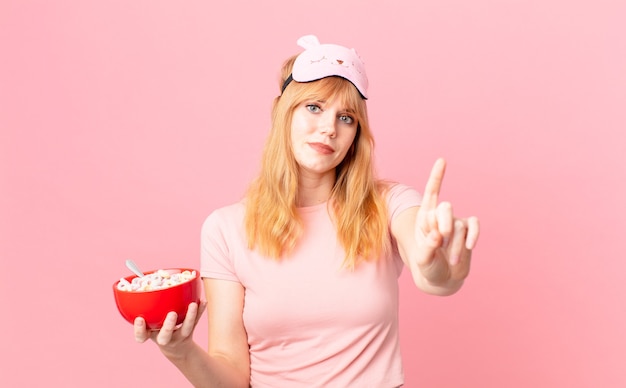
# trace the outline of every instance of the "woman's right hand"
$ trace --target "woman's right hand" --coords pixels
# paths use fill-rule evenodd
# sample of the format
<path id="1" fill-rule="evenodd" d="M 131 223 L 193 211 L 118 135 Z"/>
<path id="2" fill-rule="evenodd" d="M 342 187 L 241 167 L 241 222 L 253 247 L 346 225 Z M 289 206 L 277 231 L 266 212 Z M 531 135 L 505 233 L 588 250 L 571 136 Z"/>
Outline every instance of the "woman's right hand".
<path id="1" fill-rule="evenodd" d="M 199 305 L 193 301 L 188 307 L 187 313 L 182 324 L 176 326 L 177 316 L 176 312 L 169 312 L 160 330 L 148 330 L 144 319 L 140 317 L 136 318 L 134 322 L 134 334 L 137 342 L 142 343 L 150 339 L 154 341 L 167 358 L 176 358 L 183 357 L 191 348 L 194 345 L 192 337 L 193 332 L 203 313 L 207 303 L 202 301 Z"/>
<path id="2" fill-rule="evenodd" d="M 160 330 L 148 330 L 145 321 L 138 317 L 134 322 L 134 332 L 136 341 L 142 343 L 150 339 L 155 342 L 166 358 L 176 366 L 194 387 L 214 386 L 237 387 L 245 388 L 250 386 L 250 356 L 246 332 L 243 323 L 243 309 L 245 290 L 240 282 L 203 278 L 206 301 L 201 303 L 190 303 L 183 323 L 176 326 L 176 313 L 169 312 Z M 207 310 L 207 321 L 208 335 L 206 348 L 195 343 L 192 336 L 204 310 Z"/>

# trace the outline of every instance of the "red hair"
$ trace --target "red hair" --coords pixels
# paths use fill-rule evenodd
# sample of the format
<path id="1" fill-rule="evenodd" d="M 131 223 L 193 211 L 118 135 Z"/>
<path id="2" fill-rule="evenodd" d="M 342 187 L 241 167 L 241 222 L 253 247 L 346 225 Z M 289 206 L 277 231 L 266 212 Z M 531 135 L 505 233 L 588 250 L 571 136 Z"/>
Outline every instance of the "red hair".
<path id="1" fill-rule="evenodd" d="M 302 223 L 297 211 L 298 183 L 298 168 L 290 144 L 291 117 L 296 107 L 304 100 L 319 100 L 330 101 L 336 99 L 353 111 L 358 123 L 357 133 L 350 149 L 341 163 L 336 168 L 336 180 L 329 199 L 329 210 L 336 226 L 338 239 L 346 252 L 345 265 L 353 268 L 360 260 L 378 257 L 387 249 L 389 243 L 386 204 L 383 197 L 386 185 L 374 177 L 373 158 L 374 141 L 369 126 L 366 104 L 355 87 L 348 81 L 339 77 L 328 77 L 317 81 L 302 83 L 292 81 L 282 94 L 274 100 L 272 112 L 272 126 L 263 153 L 260 174 L 250 186 L 247 194 L 245 224 L 249 248 L 254 249 L 267 256 L 278 259 L 292 250 L 302 232 Z M 295 57 L 291 57 L 283 66 L 280 87 L 290 74 Z"/>

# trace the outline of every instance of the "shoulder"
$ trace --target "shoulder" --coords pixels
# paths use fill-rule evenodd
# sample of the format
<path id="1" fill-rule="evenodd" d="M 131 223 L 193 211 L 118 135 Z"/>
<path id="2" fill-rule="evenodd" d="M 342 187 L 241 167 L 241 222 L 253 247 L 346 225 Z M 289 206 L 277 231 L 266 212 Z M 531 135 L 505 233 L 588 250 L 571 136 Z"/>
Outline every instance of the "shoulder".
<path id="1" fill-rule="evenodd" d="M 238 227 L 242 225 L 245 214 L 245 204 L 243 200 L 235 203 L 217 208 L 210 213 L 205 219 L 202 226 L 203 231 L 227 228 Z"/>
<path id="2" fill-rule="evenodd" d="M 381 190 L 387 204 L 389 221 L 393 219 L 400 213 L 409 208 L 418 206 L 421 204 L 422 196 L 416 189 L 411 186 L 397 182 L 385 182 L 381 184 Z"/>
<path id="3" fill-rule="evenodd" d="M 421 202 L 422 197 L 420 193 L 413 187 L 409 185 L 403 183 L 390 181 L 386 181 L 381 183 L 381 191 L 388 204 L 391 204 L 399 201 L 402 202 L 406 202 L 407 201 L 415 203 L 415 206 L 418 206 Z"/>

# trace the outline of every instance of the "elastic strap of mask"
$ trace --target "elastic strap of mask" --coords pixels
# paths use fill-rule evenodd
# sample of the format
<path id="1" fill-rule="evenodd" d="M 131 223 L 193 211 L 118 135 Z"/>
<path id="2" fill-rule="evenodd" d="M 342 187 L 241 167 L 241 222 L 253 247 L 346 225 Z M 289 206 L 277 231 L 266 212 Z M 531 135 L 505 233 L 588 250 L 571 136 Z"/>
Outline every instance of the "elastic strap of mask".
<path id="1" fill-rule="evenodd" d="M 290 74 L 286 80 L 284 82 L 282 86 L 281 93 L 281 95 L 289 84 L 290 84 L 293 79 L 292 74 Z"/>

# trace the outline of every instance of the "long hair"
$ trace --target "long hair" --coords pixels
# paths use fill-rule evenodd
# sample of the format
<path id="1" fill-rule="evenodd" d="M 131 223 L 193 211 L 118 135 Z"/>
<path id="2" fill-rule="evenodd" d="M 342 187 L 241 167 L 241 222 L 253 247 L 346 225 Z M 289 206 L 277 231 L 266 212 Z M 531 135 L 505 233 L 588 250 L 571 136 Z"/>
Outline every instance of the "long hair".
<path id="1" fill-rule="evenodd" d="M 369 126 L 366 104 L 354 86 L 348 81 L 339 77 L 328 77 L 317 81 L 302 83 L 293 81 L 274 101 L 272 111 L 272 126 L 263 152 L 260 173 L 247 190 L 245 225 L 249 248 L 258 250 L 261 254 L 278 259 L 289 253 L 295 246 L 302 233 L 302 222 L 297 210 L 298 188 L 298 166 L 292 151 L 290 136 L 292 115 L 297 106 L 304 100 L 337 100 L 354 111 L 358 124 L 356 136 L 351 147 L 343 160 L 336 168 L 336 179 L 328 203 L 330 212 L 336 227 L 337 236 L 346 253 L 344 264 L 352 269 L 360 261 L 378 257 L 389 248 L 387 213 L 384 197 L 385 184 L 375 178 L 373 164 L 374 141 Z M 295 56 L 287 60 L 282 68 L 280 86 L 290 74 Z"/>

